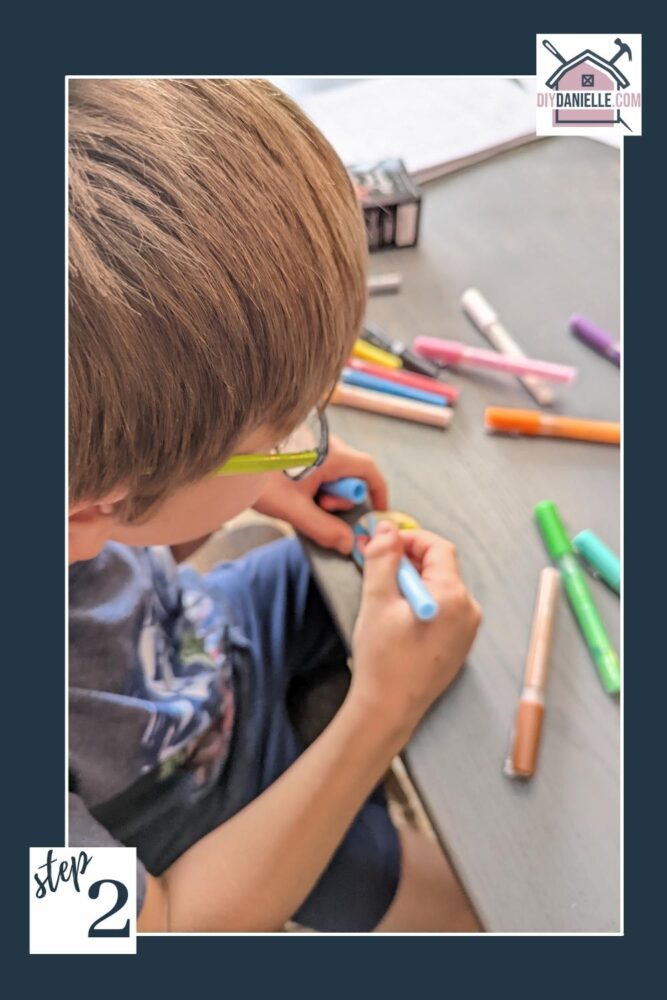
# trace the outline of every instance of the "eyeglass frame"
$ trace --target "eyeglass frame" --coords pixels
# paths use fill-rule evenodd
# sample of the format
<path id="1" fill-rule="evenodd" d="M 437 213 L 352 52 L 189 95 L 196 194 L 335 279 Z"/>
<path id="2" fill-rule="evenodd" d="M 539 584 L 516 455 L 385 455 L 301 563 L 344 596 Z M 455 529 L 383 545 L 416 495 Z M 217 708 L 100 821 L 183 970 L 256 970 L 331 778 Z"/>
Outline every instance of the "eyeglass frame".
<path id="1" fill-rule="evenodd" d="M 220 476 L 263 473 L 277 471 L 282 471 L 293 481 L 302 481 L 325 461 L 329 448 L 329 427 L 324 408 L 317 408 L 315 412 L 319 421 L 320 435 L 317 449 L 306 450 L 301 452 L 262 454 L 245 454 L 233 455 L 210 474 L 213 476 Z M 298 475 L 288 476 L 288 470 L 302 467 L 302 471 Z"/>

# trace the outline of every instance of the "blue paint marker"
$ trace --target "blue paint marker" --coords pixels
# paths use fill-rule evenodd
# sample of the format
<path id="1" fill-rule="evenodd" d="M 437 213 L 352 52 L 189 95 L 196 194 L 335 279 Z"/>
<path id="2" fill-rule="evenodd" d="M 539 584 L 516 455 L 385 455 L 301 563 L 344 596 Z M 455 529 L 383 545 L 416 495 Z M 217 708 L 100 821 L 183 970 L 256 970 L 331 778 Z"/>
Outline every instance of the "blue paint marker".
<path id="1" fill-rule="evenodd" d="M 407 557 L 403 556 L 400 562 L 397 577 L 399 590 L 410 605 L 416 617 L 422 621 L 430 621 L 436 617 L 438 610 L 438 605 L 422 581 L 419 573 Z"/>
<path id="2" fill-rule="evenodd" d="M 342 372 L 342 381 L 347 384 L 361 388 L 374 390 L 424 403 L 440 406 L 447 406 L 444 396 L 409 386 L 404 385 L 350 368 L 345 367 Z"/>
<path id="3" fill-rule="evenodd" d="M 335 481 L 324 483 L 320 486 L 320 491 L 330 496 L 336 497 L 348 500 L 356 504 L 361 504 L 368 498 L 368 490 L 366 482 L 360 478 L 352 477 L 345 477 Z"/>
<path id="4" fill-rule="evenodd" d="M 402 556 L 397 574 L 397 584 L 402 595 L 407 601 L 418 620 L 423 621 L 429 621 L 435 618 L 438 612 L 438 605 L 423 582 L 417 570 L 406 556 Z M 369 513 L 362 520 L 366 521 L 366 526 L 360 521 L 355 525 L 354 530 L 355 538 L 370 537 L 371 532 L 375 531 L 377 522 L 375 517 Z M 363 565 L 363 557 L 355 544 L 352 552 L 354 560 L 362 569 Z"/>

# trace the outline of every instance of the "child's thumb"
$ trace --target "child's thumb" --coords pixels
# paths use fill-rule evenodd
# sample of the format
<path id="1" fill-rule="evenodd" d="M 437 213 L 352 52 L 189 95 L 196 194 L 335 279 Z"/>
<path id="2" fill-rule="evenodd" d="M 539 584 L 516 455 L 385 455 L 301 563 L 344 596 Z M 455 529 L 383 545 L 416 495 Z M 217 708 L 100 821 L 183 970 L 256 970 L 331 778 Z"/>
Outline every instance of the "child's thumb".
<path id="1" fill-rule="evenodd" d="M 403 547 L 397 527 L 390 522 L 385 521 L 379 523 L 373 536 L 364 549 L 363 591 L 366 595 L 391 597 L 397 595 L 398 589 L 396 576 L 403 551 Z"/>

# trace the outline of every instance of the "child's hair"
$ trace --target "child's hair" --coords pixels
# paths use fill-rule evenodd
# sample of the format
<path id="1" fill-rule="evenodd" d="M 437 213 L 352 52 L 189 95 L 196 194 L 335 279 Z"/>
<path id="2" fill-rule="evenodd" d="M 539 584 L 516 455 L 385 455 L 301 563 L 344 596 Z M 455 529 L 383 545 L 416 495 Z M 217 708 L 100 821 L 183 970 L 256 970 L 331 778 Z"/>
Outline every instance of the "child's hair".
<path id="1" fill-rule="evenodd" d="M 242 435 L 266 424 L 279 435 L 292 429 L 332 386 L 361 324 L 366 298 L 366 241 L 361 213 L 345 169 L 329 144 L 292 101 L 264 80 L 91 80 L 70 80 L 69 107 L 69 305 L 70 501 L 96 500 L 123 486 L 130 491 L 121 512 L 129 520 L 142 517 L 177 487 L 203 477 L 231 454 Z"/>

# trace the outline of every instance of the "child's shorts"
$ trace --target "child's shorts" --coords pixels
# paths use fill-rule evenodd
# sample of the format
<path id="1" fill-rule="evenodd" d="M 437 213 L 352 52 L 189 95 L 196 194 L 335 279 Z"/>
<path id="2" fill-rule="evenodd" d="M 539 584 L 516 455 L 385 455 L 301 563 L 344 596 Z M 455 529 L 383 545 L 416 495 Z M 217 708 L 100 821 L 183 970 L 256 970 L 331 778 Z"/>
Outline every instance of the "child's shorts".
<path id="1" fill-rule="evenodd" d="M 256 549 L 238 561 L 219 564 L 206 577 L 206 590 L 225 604 L 238 627 L 233 630 L 236 713 L 232 743 L 221 781 L 217 825 L 232 816 L 265 790 L 295 761 L 304 748 L 292 726 L 286 707 L 286 693 L 291 681 L 337 658 L 343 663 L 347 654 L 314 582 L 301 545 L 295 539 L 284 539 Z M 395 895 L 400 875 L 401 851 L 397 832 L 390 819 L 384 792 L 379 786 L 361 809 L 317 884 L 294 916 L 295 921 L 313 930 L 360 932 L 372 931 L 383 917 Z M 299 865 L 299 856 L 286 856 L 283 863 Z"/>

